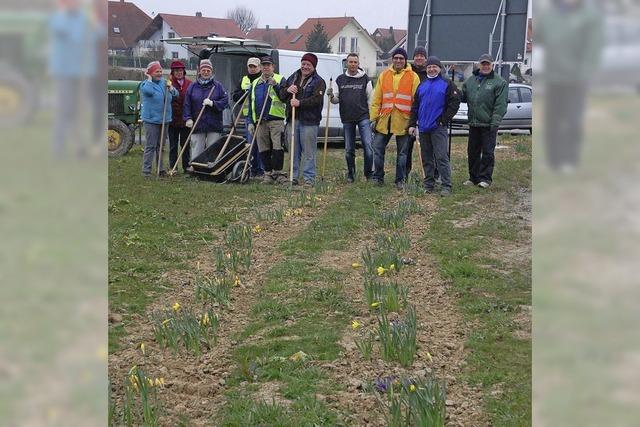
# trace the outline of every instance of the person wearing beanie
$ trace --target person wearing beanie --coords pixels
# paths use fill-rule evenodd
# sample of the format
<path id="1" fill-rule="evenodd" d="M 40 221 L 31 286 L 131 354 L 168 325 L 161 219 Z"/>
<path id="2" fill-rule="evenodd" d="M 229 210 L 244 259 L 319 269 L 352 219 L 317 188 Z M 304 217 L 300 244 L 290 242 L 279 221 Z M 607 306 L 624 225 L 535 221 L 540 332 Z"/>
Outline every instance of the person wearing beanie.
<path id="1" fill-rule="evenodd" d="M 354 183 L 356 174 L 355 155 L 356 151 L 355 139 L 356 125 L 360 134 L 364 157 L 364 176 L 366 180 L 370 179 L 373 172 L 373 162 L 372 133 L 369 121 L 369 106 L 371 95 L 373 90 L 371 81 L 367 75 L 359 66 L 359 57 L 357 53 L 350 53 L 347 57 L 347 69 L 344 74 L 337 77 L 335 82 L 337 87 L 336 92 L 331 87 L 326 91 L 331 103 L 339 105 L 340 117 L 343 124 L 345 147 L 345 158 L 347 166 L 347 182 Z"/>
<path id="2" fill-rule="evenodd" d="M 374 156 L 374 171 L 372 179 L 375 185 L 384 185 L 384 164 L 386 147 L 391 137 L 395 136 L 397 154 L 395 183 L 398 190 L 403 189 L 406 178 L 407 149 L 409 136 L 407 131 L 413 97 L 421 81 L 418 76 L 407 63 L 407 53 L 403 48 L 398 48 L 393 51 L 391 67 L 381 73 L 375 86 L 369 113 L 371 124 L 375 131 L 373 146 Z"/>
<path id="3" fill-rule="evenodd" d="M 462 89 L 462 102 L 467 102 L 469 130 L 467 151 L 468 157 L 469 179 L 464 182 L 464 186 L 477 185 L 482 188 L 487 188 L 491 185 L 495 159 L 494 153 L 499 126 L 507 110 L 508 94 L 508 83 L 493 71 L 493 59 L 490 54 L 482 54 L 478 60 L 479 66 L 463 84 Z"/>
<path id="4" fill-rule="evenodd" d="M 314 186 L 316 174 L 316 161 L 317 141 L 319 125 L 322 117 L 322 110 L 326 85 L 325 80 L 316 73 L 318 58 L 314 53 L 305 53 L 301 59 L 301 67 L 289 77 L 279 92 L 280 97 L 287 105 L 287 116 L 288 120 L 286 135 L 289 140 L 289 147 L 295 147 L 294 155 L 292 183 L 297 184 L 300 171 L 300 164 L 302 161 L 302 175 L 306 186 Z M 290 141 L 291 135 L 291 123 L 292 107 L 295 107 L 295 134 L 294 141 Z"/>
<path id="5" fill-rule="evenodd" d="M 185 98 L 183 118 L 187 127 L 191 128 L 195 125 L 191 138 L 191 162 L 220 138 L 223 130 L 223 111 L 227 108 L 229 99 L 227 91 L 220 82 L 214 79 L 212 62 L 207 59 L 202 59 L 199 65 L 197 79 L 189 86 Z M 203 109 L 201 117 L 197 124 L 193 123 Z"/>
<path id="6" fill-rule="evenodd" d="M 427 57 L 427 53 L 425 47 L 419 46 L 414 49 L 413 56 L 413 62 L 411 65 L 412 69 L 418 76 L 421 82 L 427 79 L 426 65 Z M 407 151 L 406 176 L 408 177 L 412 169 L 413 149 L 416 137 L 410 134 L 408 142 Z"/>
<path id="7" fill-rule="evenodd" d="M 261 75 L 251 83 L 249 98 L 248 126 L 256 141 L 252 144 L 257 147 L 258 154 L 264 167 L 264 172 L 262 182 L 266 184 L 283 184 L 287 182 L 287 175 L 283 172 L 284 160 L 284 149 L 282 143 L 282 138 L 284 130 L 284 120 L 286 116 L 286 106 L 277 93 L 285 83 L 284 77 L 274 72 L 274 65 L 271 57 L 266 56 L 261 59 L 262 71 Z"/>
<path id="8" fill-rule="evenodd" d="M 247 60 L 247 74 L 241 78 L 232 95 L 232 100 L 236 102 L 251 88 L 252 82 L 261 76 L 261 59 L 256 57 L 252 57 Z M 251 177 L 258 177 L 264 175 L 264 167 L 258 151 L 258 145 L 254 144 L 252 148 L 250 166 L 249 172 Z M 249 104 L 249 99 L 247 98 L 240 113 L 245 119 L 245 138 L 247 141 L 251 141 L 251 135 L 248 128 L 250 121 L 248 116 Z"/>
<path id="9" fill-rule="evenodd" d="M 172 120 L 168 130 L 169 140 L 169 167 L 172 168 L 176 163 L 179 151 L 185 144 L 190 130 L 186 126 L 183 117 L 183 108 L 185 96 L 188 88 L 192 81 L 186 77 L 185 66 L 181 61 L 175 60 L 170 64 L 171 72 L 171 79 L 173 87 L 178 91 L 179 96 L 173 99 L 172 104 Z M 184 150 L 181 162 L 183 172 L 186 172 L 189 165 L 190 154 L 189 145 Z"/>
<path id="10" fill-rule="evenodd" d="M 451 192 L 451 171 L 448 150 L 447 125 L 457 113 L 460 102 L 460 93 L 456 86 L 453 82 L 442 75 L 442 68 L 440 60 L 434 56 L 430 56 L 426 61 L 427 79 L 420 84 L 414 98 L 409 125 L 409 133 L 415 135 L 419 132 L 421 153 L 425 174 L 424 185 L 425 193 L 434 193 L 436 182 L 435 172 L 436 164 L 440 174 L 442 185 L 440 196 L 448 196 Z"/>
<path id="11" fill-rule="evenodd" d="M 142 106 L 141 113 L 141 117 L 146 137 L 143 156 L 142 169 L 143 176 L 147 177 L 151 176 L 154 161 L 161 175 L 165 175 L 165 171 L 164 164 L 158 162 L 160 160 L 160 141 L 166 139 L 166 133 L 162 135 L 163 117 L 165 126 L 172 121 L 172 100 L 179 96 L 178 91 L 172 86 L 172 82 L 162 77 L 163 70 L 161 64 L 157 61 L 153 61 L 148 64 L 146 72 L 147 80 L 143 81 L 140 86 L 141 102 Z M 167 97 L 165 104 L 165 97 Z M 165 108 L 163 112 L 163 105 Z"/>

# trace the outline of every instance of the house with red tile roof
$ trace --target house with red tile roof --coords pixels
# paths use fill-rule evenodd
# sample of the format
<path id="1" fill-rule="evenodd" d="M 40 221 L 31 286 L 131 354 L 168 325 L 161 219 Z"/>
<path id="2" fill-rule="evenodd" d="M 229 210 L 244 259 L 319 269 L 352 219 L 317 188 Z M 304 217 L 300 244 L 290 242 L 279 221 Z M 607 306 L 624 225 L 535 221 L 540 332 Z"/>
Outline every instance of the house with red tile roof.
<path id="1" fill-rule="evenodd" d="M 372 34 L 372 36 L 376 42 L 380 46 L 384 46 L 383 40 L 390 38 L 392 38 L 394 42 L 389 45 L 389 49 L 386 49 L 382 56 L 387 58 L 390 54 L 390 51 L 398 47 L 406 48 L 406 42 L 407 30 L 400 29 L 396 29 L 391 26 L 388 28 L 376 28 Z"/>
<path id="2" fill-rule="evenodd" d="M 359 54 L 361 67 L 370 75 L 375 74 L 377 54 L 381 51 L 375 41 L 354 17 L 319 17 L 315 18 L 309 18 L 297 29 L 267 27 L 251 29 L 246 38 L 262 40 L 271 43 L 274 48 L 288 50 L 305 51 L 307 38 L 318 22 L 322 25 L 329 41 L 332 53 L 346 53 L 355 52 Z"/>
<path id="3" fill-rule="evenodd" d="M 159 44 L 161 40 L 173 38 L 216 35 L 222 37 L 246 37 L 232 19 L 204 17 L 201 12 L 196 12 L 194 16 L 170 14 L 160 13 L 151 21 L 141 33 L 138 38 L 138 53 L 141 54 L 146 50 L 151 49 Z M 183 46 L 163 43 L 164 49 L 164 58 L 169 59 L 188 58 L 193 55 Z"/>
<path id="4" fill-rule="evenodd" d="M 133 3 L 122 0 L 117 1 L 108 1 L 108 47 L 109 53 L 115 54 L 116 53 L 130 53 L 132 49 L 136 46 L 138 37 L 143 29 L 147 27 L 153 19 L 140 9 Z"/>

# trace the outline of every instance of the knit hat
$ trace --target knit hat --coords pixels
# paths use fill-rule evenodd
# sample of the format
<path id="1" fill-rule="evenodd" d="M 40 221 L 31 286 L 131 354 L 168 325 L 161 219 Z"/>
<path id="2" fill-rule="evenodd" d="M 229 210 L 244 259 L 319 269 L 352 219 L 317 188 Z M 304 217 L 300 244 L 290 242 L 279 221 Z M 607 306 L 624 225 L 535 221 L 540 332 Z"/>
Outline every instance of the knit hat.
<path id="1" fill-rule="evenodd" d="M 185 69 L 185 67 L 184 63 L 179 60 L 175 60 L 171 62 L 170 69 Z"/>
<path id="2" fill-rule="evenodd" d="M 419 46 L 415 48 L 413 54 L 413 58 L 420 54 L 424 56 L 425 57 L 427 57 L 427 53 L 425 48 L 421 46 Z"/>
<path id="3" fill-rule="evenodd" d="M 247 60 L 247 66 L 252 65 L 256 66 L 260 66 L 261 62 L 259 58 L 255 57 L 252 57 Z"/>
<path id="4" fill-rule="evenodd" d="M 398 47 L 393 51 L 391 56 L 392 58 L 397 55 L 401 55 L 404 57 L 405 61 L 408 57 L 406 50 L 400 47 Z"/>
<path id="5" fill-rule="evenodd" d="M 208 59 L 203 59 L 202 61 L 201 59 L 199 66 L 198 71 L 200 71 L 203 69 L 208 69 L 211 71 L 213 71 L 213 67 L 211 61 Z"/>
<path id="6" fill-rule="evenodd" d="M 316 55 L 312 53 L 305 53 L 301 59 L 301 63 L 303 61 L 307 61 L 311 63 L 313 65 L 314 69 L 317 67 L 318 59 Z"/>
<path id="7" fill-rule="evenodd" d="M 441 62 L 439 58 L 435 56 L 429 56 L 426 64 L 427 66 L 432 65 L 436 65 L 441 69 L 443 68 Z"/>
<path id="8" fill-rule="evenodd" d="M 146 74 L 150 76 L 155 72 L 158 70 L 162 70 L 162 67 L 159 61 L 153 61 L 149 63 L 146 70 Z"/>

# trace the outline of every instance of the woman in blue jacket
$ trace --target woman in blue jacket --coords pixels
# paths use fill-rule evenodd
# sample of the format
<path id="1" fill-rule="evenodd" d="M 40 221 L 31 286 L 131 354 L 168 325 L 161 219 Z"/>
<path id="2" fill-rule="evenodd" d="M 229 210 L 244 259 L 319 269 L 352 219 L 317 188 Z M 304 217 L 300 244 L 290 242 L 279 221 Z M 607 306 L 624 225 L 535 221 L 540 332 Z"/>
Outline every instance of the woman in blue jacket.
<path id="1" fill-rule="evenodd" d="M 228 93 L 220 82 L 213 78 L 213 68 L 210 60 L 206 59 L 199 63 L 197 80 L 190 85 L 185 96 L 183 115 L 187 128 L 194 127 L 194 121 L 198 116 L 202 108 L 205 108 L 192 134 L 190 147 L 192 161 L 216 141 L 220 138 L 223 130 L 223 111 L 228 105 Z"/>
<path id="2" fill-rule="evenodd" d="M 154 160 L 158 163 L 160 152 L 160 147 L 161 131 L 164 117 L 165 128 L 168 129 L 169 124 L 172 120 L 172 109 L 171 102 L 173 98 L 179 95 L 176 89 L 172 87 L 171 80 L 167 80 L 162 77 L 162 67 L 158 61 L 154 61 L 148 64 L 146 73 L 149 79 L 141 83 L 140 89 L 142 106 L 141 117 L 143 122 L 146 138 L 143 157 L 142 172 L 143 176 L 147 177 L 151 175 Z M 161 176 L 166 174 L 164 166 L 161 162 L 158 166 Z M 165 92 L 168 97 L 165 103 Z M 166 139 L 167 133 L 162 136 Z M 163 105 L 165 109 L 163 114 Z"/>

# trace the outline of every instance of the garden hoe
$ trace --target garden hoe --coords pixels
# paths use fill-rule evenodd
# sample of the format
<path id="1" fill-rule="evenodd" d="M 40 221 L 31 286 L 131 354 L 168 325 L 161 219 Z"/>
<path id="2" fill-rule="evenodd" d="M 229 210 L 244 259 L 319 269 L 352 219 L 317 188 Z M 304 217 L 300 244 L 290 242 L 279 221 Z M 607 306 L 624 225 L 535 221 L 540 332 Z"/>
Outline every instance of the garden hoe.
<path id="1" fill-rule="evenodd" d="M 324 180 L 326 165 L 327 150 L 328 140 L 329 120 L 330 112 L 330 106 L 331 102 L 329 97 L 327 97 L 327 107 L 325 127 L 324 142 L 323 157 L 322 164 L 321 177 L 321 181 L 325 181 Z M 333 87 L 332 86 L 332 76 L 330 79 L 329 88 Z"/>
<path id="2" fill-rule="evenodd" d="M 164 137 L 165 125 L 167 101 L 169 93 L 169 88 L 165 85 L 164 91 L 163 108 L 163 113 L 162 120 L 160 137 L 159 146 L 159 150 L 157 154 L 157 176 L 159 177 L 161 172 L 162 166 L 162 157 L 164 145 Z"/>
<path id="3" fill-rule="evenodd" d="M 172 176 L 176 175 L 176 170 L 177 166 L 180 162 L 184 152 L 186 148 L 190 142 L 191 137 L 206 107 L 207 106 L 203 105 L 191 129 L 181 150 L 173 167 L 169 172 L 169 175 Z M 206 98 L 210 98 L 215 88 L 215 84 L 214 84 Z"/>
<path id="4" fill-rule="evenodd" d="M 290 152 L 290 185 L 293 186 L 293 172 L 295 145 L 295 117 L 296 107 L 292 106 L 291 119 L 291 129 Z M 296 99 L 296 95 L 294 93 L 292 99 Z"/>
<path id="5" fill-rule="evenodd" d="M 244 183 L 246 174 L 251 158 L 251 152 L 256 139 L 257 132 L 260 125 L 262 121 L 264 112 L 267 102 L 269 98 L 269 87 L 265 93 L 265 97 L 258 120 L 257 124 L 255 126 L 254 132 L 252 136 L 251 141 L 247 155 L 247 156 L 240 179 L 240 183 Z"/>
<path id="6" fill-rule="evenodd" d="M 419 131 L 417 127 L 416 125 L 416 142 L 418 146 L 417 148 L 418 156 L 422 173 L 422 178 L 424 182 L 425 176 L 425 172 L 423 163 L 422 159 L 421 148 L 421 143 L 419 137 Z"/>
<path id="7" fill-rule="evenodd" d="M 238 113 L 235 119 L 223 146 L 220 151 L 214 162 L 214 163 L 218 161 L 222 156 L 225 151 L 232 136 L 235 130 L 239 119 L 242 115 L 241 112 L 248 98 L 249 90 L 251 89 L 247 89 L 240 99 L 234 105 L 231 110 L 233 114 L 233 112 L 240 101 L 242 101 L 242 104 Z"/>

